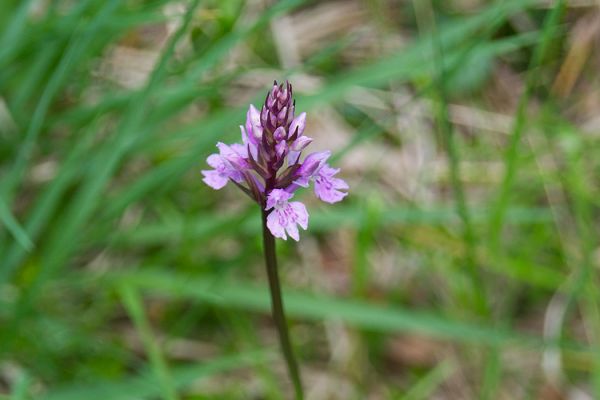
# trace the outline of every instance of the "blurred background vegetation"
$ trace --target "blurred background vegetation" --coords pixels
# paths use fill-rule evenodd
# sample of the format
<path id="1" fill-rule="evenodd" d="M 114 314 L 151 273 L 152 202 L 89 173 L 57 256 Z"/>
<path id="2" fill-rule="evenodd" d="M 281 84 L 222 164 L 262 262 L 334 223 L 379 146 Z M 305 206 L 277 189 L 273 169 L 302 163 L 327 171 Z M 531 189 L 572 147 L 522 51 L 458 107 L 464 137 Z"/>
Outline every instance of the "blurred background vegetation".
<path id="1" fill-rule="evenodd" d="M 274 79 L 290 79 L 297 95 L 297 110 L 308 112 L 307 134 L 315 138 L 314 147 L 334 150 L 334 162 L 352 188 L 343 203 L 328 207 L 304 194 L 312 218 L 299 243 L 278 242 L 286 308 L 309 399 L 600 399 L 600 309 L 597 276 L 600 259 L 598 236 L 600 149 L 600 11 L 597 1 L 485 0 L 179 1 L 157 0 L 1 0 L 0 27 L 0 399 L 287 399 L 291 393 L 272 320 L 261 250 L 259 210 L 232 186 L 216 193 L 203 184 L 199 173 L 217 141 L 236 142 L 249 102 L 259 105 Z"/>

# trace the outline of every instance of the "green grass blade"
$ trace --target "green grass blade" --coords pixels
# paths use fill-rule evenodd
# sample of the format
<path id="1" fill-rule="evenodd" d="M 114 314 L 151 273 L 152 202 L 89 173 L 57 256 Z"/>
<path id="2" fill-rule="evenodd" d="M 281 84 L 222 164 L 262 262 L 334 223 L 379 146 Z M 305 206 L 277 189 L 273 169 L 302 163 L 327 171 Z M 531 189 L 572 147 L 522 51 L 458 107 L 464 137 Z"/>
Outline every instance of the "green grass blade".
<path id="1" fill-rule="evenodd" d="M 526 127 L 527 118 L 526 114 L 529 101 L 532 90 L 539 78 L 539 67 L 551 40 L 555 39 L 556 33 L 557 25 L 564 10 L 564 1 L 558 0 L 552 10 L 546 18 L 540 42 L 536 47 L 529 67 L 524 90 L 521 96 L 520 96 L 508 146 L 506 150 L 504 162 L 505 166 L 505 171 L 503 180 L 494 204 L 490 222 L 490 240 L 493 246 L 497 249 L 500 244 L 500 236 L 503 225 L 504 215 L 509 203 L 510 195 L 518 165 L 518 148 L 524 131 Z"/>
<path id="2" fill-rule="evenodd" d="M 56 209 L 60 204 L 61 196 L 81 173 L 79 166 L 81 166 L 87 151 L 90 151 L 91 142 L 98 127 L 98 120 L 89 125 L 86 131 L 81 133 L 81 138 L 63 161 L 62 168 L 51 184 L 39 195 L 35 203 L 27 216 L 24 228 L 33 241 L 37 240 L 42 230 L 51 218 Z M 12 275 L 17 267 L 23 260 L 27 254 L 20 246 L 12 246 L 7 249 L 5 259 L 0 260 L 0 282 L 6 282 Z"/>
<path id="3" fill-rule="evenodd" d="M 39 397 L 40 400 L 79 400 L 83 399 L 90 400 L 131 400 L 134 393 L 137 398 L 152 399 L 160 395 L 160 388 L 155 384 L 152 374 L 144 373 L 137 376 L 128 377 L 117 381 L 97 381 L 89 383 L 76 383 L 53 389 L 48 393 Z M 173 381 L 178 389 L 183 389 L 193 383 L 221 373 L 225 373 L 271 361 L 275 358 L 275 353 L 271 351 L 257 350 L 239 353 L 231 356 L 221 356 L 204 362 L 198 365 L 178 367 L 172 370 Z"/>
<path id="4" fill-rule="evenodd" d="M 505 171 L 502 183 L 494 205 L 493 204 L 490 220 L 490 242 L 492 257 L 498 256 L 502 253 L 501 246 L 501 235 L 506 213 L 510 200 L 510 195 L 518 166 L 518 148 L 527 123 L 527 108 L 532 91 L 539 77 L 539 68 L 550 42 L 556 35 L 555 31 L 564 10 L 564 4 L 563 0 L 557 0 L 554 7 L 545 20 L 542 35 L 539 44 L 535 47 L 526 78 L 524 91 L 519 99 L 515 118 L 504 160 Z M 484 377 L 481 390 L 481 399 L 494 399 L 496 389 L 499 385 L 502 372 L 502 367 L 498 347 L 492 347 L 491 352 L 486 361 Z M 504 326 L 508 325 L 508 316 L 503 316 L 500 325 Z"/>
<path id="5" fill-rule="evenodd" d="M 398 400 L 416 400 L 432 398 L 433 394 L 439 385 L 445 381 L 453 372 L 455 368 L 451 362 L 447 361 L 443 361 L 424 376 L 403 395 L 398 398 Z"/>
<path id="6" fill-rule="evenodd" d="M 159 344 L 152 334 L 151 328 L 144 312 L 142 302 L 136 290 L 127 284 L 120 285 L 119 291 L 122 301 L 130 317 L 133 321 L 137 331 L 141 338 L 143 343 L 153 371 L 154 377 L 159 383 L 163 396 L 165 400 L 178 400 L 176 388 L 172 381 L 171 374 L 160 348 Z"/>
<path id="7" fill-rule="evenodd" d="M 13 14 L 9 25 L 6 27 L 0 40 L 0 66 L 4 66 L 6 61 L 18 47 L 20 42 L 19 39 L 25 29 L 27 16 L 30 8 L 34 2 L 33 0 L 25 0 L 20 5 L 17 11 Z"/>
<path id="8" fill-rule="evenodd" d="M 460 294 L 463 298 L 463 304 L 467 307 L 472 306 L 477 313 L 484 316 L 490 316 L 490 308 L 483 279 L 477 264 L 476 247 L 478 245 L 470 211 L 459 169 L 461 156 L 458 149 L 455 130 L 450 120 L 447 89 L 448 76 L 444 67 L 445 52 L 435 18 L 435 12 L 430 2 L 426 2 L 430 9 L 424 13 L 430 15 L 428 24 L 433 31 L 432 48 L 435 70 L 434 79 L 437 91 L 438 106 L 437 111 L 438 126 L 441 133 L 443 145 L 448 156 L 448 165 L 452 190 L 457 212 L 462 222 L 462 235 L 465 248 L 464 263 L 471 281 L 470 295 Z M 492 35 L 495 30 L 493 25 L 483 37 Z M 419 9 L 416 2 L 415 7 Z"/>
<path id="9" fill-rule="evenodd" d="M 29 251 L 33 248 L 33 244 L 31 240 L 25 231 L 10 211 L 7 206 L 4 202 L 2 198 L 0 198 L 0 220 L 12 235 L 18 243 L 24 250 Z"/>
<path id="10" fill-rule="evenodd" d="M 319 104 L 339 101 L 351 87 L 359 85 L 372 85 L 376 86 L 403 77 L 415 76 L 427 71 L 431 76 L 430 62 L 432 55 L 430 43 L 431 37 L 423 37 L 410 46 L 391 56 L 375 63 L 354 70 L 333 79 L 319 92 L 304 98 L 299 98 L 298 102 L 303 109 Z M 501 2 L 476 15 L 462 18 L 449 22 L 439 27 L 439 34 L 442 39 L 442 44 L 447 51 L 446 62 L 453 64 L 452 57 L 459 55 L 453 52 L 463 43 L 477 34 L 478 30 L 497 20 L 499 14 L 507 17 L 536 3 L 536 0 L 520 0 L 516 1 Z"/>
<path id="11" fill-rule="evenodd" d="M 104 20 L 110 18 L 119 1 L 113 0 L 98 13 L 95 19 L 87 23 L 83 31 L 73 36 L 69 45 L 57 68 L 48 82 L 32 116 L 23 141 L 20 146 L 10 173 L 5 177 L 0 185 L 0 196 L 4 197 L 8 205 L 12 204 L 13 192 L 21 180 L 34 147 L 35 142 L 43 127 L 43 123 L 53 99 L 68 77 L 70 72 L 77 64 L 81 55 L 85 52 L 100 28 Z"/>
<path id="12" fill-rule="evenodd" d="M 575 350 L 582 347 L 571 343 L 545 342 L 541 338 L 508 330 L 504 330 L 457 321 L 425 312 L 407 310 L 397 305 L 393 307 L 380 304 L 373 304 L 363 301 L 344 299 L 337 299 L 325 296 L 302 293 L 284 289 L 286 311 L 290 317 L 321 321 L 331 319 L 341 321 L 364 329 L 390 333 L 395 332 L 408 332 L 470 344 L 481 344 L 501 346 L 509 345 L 523 347 L 538 351 L 548 346 L 552 347 L 561 346 Z M 270 305 L 267 287 L 244 283 L 217 283 L 214 279 L 200 278 L 192 278 L 158 270 L 133 272 L 111 273 L 106 276 L 109 285 L 118 285 L 125 281 L 137 287 L 177 298 L 187 298 L 218 306 L 237 308 L 241 310 L 265 313 L 269 313 Z"/>
<path id="13" fill-rule="evenodd" d="M 25 400 L 28 398 L 27 394 L 29 389 L 31 385 L 31 379 L 27 373 L 23 373 L 19 378 L 15 384 L 10 397 L 10 400 Z"/>
<path id="14" fill-rule="evenodd" d="M 95 209 L 101 196 L 101 191 L 116 169 L 119 163 L 137 137 L 144 132 L 138 128 L 146 113 L 145 105 L 150 99 L 159 82 L 164 78 L 167 63 L 175 49 L 176 45 L 183 36 L 191 22 L 194 11 L 199 6 L 199 1 L 195 0 L 189 7 L 182 25 L 171 39 L 151 75 L 145 88 L 137 93 L 136 100 L 131 102 L 127 113 L 113 140 L 111 140 L 100 150 L 98 155 L 93 161 L 87 178 L 67 211 L 64 219 L 46 246 L 46 253 L 44 257 L 44 271 L 37 276 L 37 285 L 52 275 L 53 271 L 61 266 L 72 251 L 72 247 L 63 245 L 67 243 L 73 243 L 78 231 Z"/>

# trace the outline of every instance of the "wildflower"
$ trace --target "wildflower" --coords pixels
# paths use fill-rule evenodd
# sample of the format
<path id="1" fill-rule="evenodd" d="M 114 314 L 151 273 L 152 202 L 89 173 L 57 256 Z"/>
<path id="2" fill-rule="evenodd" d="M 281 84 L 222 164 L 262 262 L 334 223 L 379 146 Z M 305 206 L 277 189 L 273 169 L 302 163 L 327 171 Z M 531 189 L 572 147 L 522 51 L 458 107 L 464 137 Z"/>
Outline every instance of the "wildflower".
<path id="1" fill-rule="evenodd" d="M 303 152 L 313 140 L 305 135 L 306 113 L 295 116 L 295 104 L 292 86 L 289 82 L 278 85 L 276 81 L 267 95 L 260 111 L 251 104 L 248 110 L 245 125 L 240 126 L 242 143 L 229 144 L 217 143 L 219 153 L 210 155 L 206 161 L 213 170 L 203 170 L 204 182 L 214 189 L 222 189 L 230 180 L 258 203 L 268 214 L 267 225 L 272 235 L 286 240 L 288 235 L 297 241 L 299 237 L 297 225 L 306 230 L 308 222 L 308 214 L 304 205 L 300 202 L 288 202 L 296 190 L 314 183 L 314 192 L 317 198 L 328 203 L 340 202 L 347 194 L 348 186 L 345 181 L 334 176 L 340 171 L 326 163 L 330 155 L 329 151 L 311 153 L 301 160 Z"/>
<path id="2" fill-rule="evenodd" d="M 281 189 L 273 189 L 269 194 L 267 198 L 266 210 L 274 209 L 267 217 L 267 226 L 273 235 L 286 240 L 286 233 L 295 240 L 299 241 L 299 235 L 297 225 L 299 225 L 305 230 L 307 229 L 308 219 L 308 214 L 305 205 L 300 202 L 288 202 L 294 195 Z"/>
<path id="3" fill-rule="evenodd" d="M 333 177 L 341 170 L 332 168 L 329 165 L 325 164 L 317 172 L 314 177 L 315 184 L 314 191 L 316 196 L 323 201 L 332 204 L 341 201 L 347 194 L 347 192 L 341 192 L 350 188 L 344 180 Z"/>

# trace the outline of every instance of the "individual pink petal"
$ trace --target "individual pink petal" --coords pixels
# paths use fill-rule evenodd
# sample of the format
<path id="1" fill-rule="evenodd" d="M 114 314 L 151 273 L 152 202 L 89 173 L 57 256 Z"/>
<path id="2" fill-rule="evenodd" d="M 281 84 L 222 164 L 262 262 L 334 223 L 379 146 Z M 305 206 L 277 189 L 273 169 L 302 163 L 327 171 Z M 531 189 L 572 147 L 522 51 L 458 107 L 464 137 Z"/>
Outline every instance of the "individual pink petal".
<path id="1" fill-rule="evenodd" d="M 304 204 L 300 202 L 290 202 L 289 204 L 292 208 L 296 216 L 296 222 L 305 230 L 307 229 L 308 225 L 308 217 L 309 217 L 308 213 Z"/>
<path id="2" fill-rule="evenodd" d="M 289 131 L 289 135 L 293 135 L 296 131 L 296 128 L 298 131 L 298 137 L 302 136 L 302 134 L 305 128 L 306 114 L 307 113 L 303 112 L 295 118 L 292 121 L 290 125 Z"/>
<path id="3" fill-rule="evenodd" d="M 347 190 L 349 189 L 349 185 L 343 180 L 338 178 L 332 178 L 333 187 L 338 190 Z"/>
<path id="4" fill-rule="evenodd" d="M 223 188 L 228 182 L 228 178 L 220 173 L 216 170 L 202 170 L 201 172 L 204 176 L 203 180 L 207 185 L 216 190 Z"/>
<path id="5" fill-rule="evenodd" d="M 254 159 L 256 159 L 258 155 L 258 146 L 257 148 L 258 143 L 249 139 L 249 137 L 244 127 L 240 125 L 241 134 L 242 138 L 243 145 L 248 148 L 249 148 L 251 154 Z M 245 150 L 246 156 L 245 156 L 247 159 L 248 155 L 248 150 L 247 149 Z"/>
<path id="6" fill-rule="evenodd" d="M 309 187 L 311 176 L 303 176 L 293 181 L 293 185 L 294 184 L 298 186 L 306 188 Z"/>
<path id="7" fill-rule="evenodd" d="M 288 222 L 285 228 L 290 237 L 294 239 L 295 241 L 299 241 L 299 233 L 295 222 L 290 220 L 288 220 Z"/>
<path id="8" fill-rule="evenodd" d="M 254 125 L 258 125 L 260 122 L 260 113 L 257 109 L 253 104 L 251 104 L 247 113 L 247 117 L 251 124 Z"/>
<path id="9" fill-rule="evenodd" d="M 230 145 L 231 149 L 239 156 L 243 158 L 248 158 L 248 153 L 247 148 L 248 147 L 238 143 L 233 143 L 235 144 Z"/>
<path id="10" fill-rule="evenodd" d="M 334 175 L 338 173 L 340 169 L 335 169 L 326 164 L 324 164 L 317 172 L 314 178 L 315 183 L 314 190 L 316 196 L 323 201 L 333 204 L 342 200 L 347 194 L 346 192 L 342 192 L 341 190 L 346 190 L 350 188 L 344 180 L 338 178 L 334 178 Z"/>
<path id="11" fill-rule="evenodd" d="M 221 156 L 217 154 L 212 154 L 208 156 L 207 160 L 207 164 L 213 168 L 217 169 L 222 167 L 224 163 Z"/>
<path id="12" fill-rule="evenodd" d="M 347 193 L 339 191 L 331 187 L 326 187 L 328 186 L 322 184 L 315 181 L 315 188 L 314 190 L 316 197 L 325 202 L 332 204 L 341 201 L 347 194 Z"/>
<path id="13" fill-rule="evenodd" d="M 282 221 L 279 214 L 277 210 L 273 210 L 267 217 L 267 226 L 270 231 L 274 236 L 282 239 L 287 240 L 287 235 L 286 237 L 284 222 L 285 224 L 285 219 Z"/>
<path id="14" fill-rule="evenodd" d="M 338 173 L 340 172 L 340 171 L 339 167 L 338 169 L 333 168 L 328 164 L 324 163 L 318 172 L 320 176 L 332 177 Z"/>
<path id="15" fill-rule="evenodd" d="M 292 238 L 297 241 L 299 240 L 299 233 L 297 225 L 300 225 L 303 229 L 307 229 L 308 223 L 308 214 L 304 205 L 299 202 L 287 202 L 294 196 L 282 189 L 273 189 L 267 197 L 266 210 L 273 209 L 267 218 L 267 225 L 272 234 L 277 237 L 286 239 L 286 233 Z"/>
<path id="16" fill-rule="evenodd" d="M 256 144 L 258 143 L 258 139 L 262 136 L 262 128 L 260 119 L 260 112 L 251 104 L 248 109 L 246 121 L 246 130 L 248 137 L 250 141 Z"/>
<path id="17" fill-rule="evenodd" d="M 288 157 L 287 158 L 288 162 L 288 166 L 295 165 L 297 162 L 300 156 L 301 152 L 299 151 L 290 150 L 288 153 Z"/>
<path id="18" fill-rule="evenodd" d="M 217 142 L 217 148 L 219 149 L 220 155 L 226 158 L 227 159 L 238 156 L 236 152 L 231 148 L 231 146 L 221 142 Z"/>
<path id="19" fill-rule="evenodd" d="M 280 189 L 272 189 L 267 198 L 265 210 L 268 210 L 275 207 L 279 207 L 280 208 L 287 204 L 288 200 L 292 198 L 293 194 L 289 193 L 284 190 Z"/>
<path id="20" fill-rule="evenodd" d="M 300 136 L 293 142 L 289 148 L 288 157 L 288 165 L 293 165 L 297 163 L 301 153 L 303 149 L 307 147 L 313 140 L 313 139 L 306 136 Z"/>
<path id="21" fill-rule="evenodd" d="M 249 139 L 248 134 L 244 126 L 240 125 L 239 127 L 240 127 L 242 142 L 245 146 L 246 145 L 250 142 Z"/>
<path id="22" fill-rule="evenodd" d="M 299 167 L 298 174 L 301 176 L 306 176 L 311 177 L 322 165 L 330 156 L 332 154 L 328 151 L 321 152 L 316 152 L 312 153 L 305 157 L 300 168 Z"/>
<path id="23" fill-rule="evenodd" d="M 223 158 L 227 161 L 237 170 L 242 170 L 248 168 L 249 166 L 247 159 L 247 152 L 243 145 L 237 144 L 228 145 L 218 141 L 217 146 L 219 148 L 220 154 Z"/>

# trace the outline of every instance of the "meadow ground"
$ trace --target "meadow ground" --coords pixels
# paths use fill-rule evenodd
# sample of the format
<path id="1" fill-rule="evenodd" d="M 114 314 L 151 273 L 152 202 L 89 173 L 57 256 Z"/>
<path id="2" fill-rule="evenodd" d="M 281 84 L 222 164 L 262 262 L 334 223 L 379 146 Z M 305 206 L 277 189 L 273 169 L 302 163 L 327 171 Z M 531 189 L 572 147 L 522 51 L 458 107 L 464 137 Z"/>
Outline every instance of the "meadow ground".
<path id="1" fill-rule="evenodd" d="M 0 399 L 66 399 L 288 399 L 291 392 L 272 321 L 262 255 L 259 208 L 232 186 L 217 192 L 203 184 L 200 173 L 217 141 L 236 142 L 250 101 L 259 106 L 274 80 L 291 80 L 297 97 L 296 110 L 308 112 L 306 134 L 314 138 L 313 148 L 333 150 L 332 160 L 351 187 L 349 196 L 336 206 L 324 205 L 305 192 L 295 196 L 310 207 L 310 222 L 299 243 L 278 241 L 285 304 L 308 399 L 600 399 L 600 316 L 598 224 L 600 201 L 600 10 L 596 1 L 486 0 L 340 0 L 332 1 L 2 0 L 0 20 Z"/>

